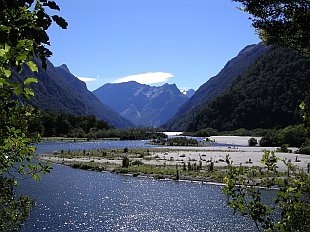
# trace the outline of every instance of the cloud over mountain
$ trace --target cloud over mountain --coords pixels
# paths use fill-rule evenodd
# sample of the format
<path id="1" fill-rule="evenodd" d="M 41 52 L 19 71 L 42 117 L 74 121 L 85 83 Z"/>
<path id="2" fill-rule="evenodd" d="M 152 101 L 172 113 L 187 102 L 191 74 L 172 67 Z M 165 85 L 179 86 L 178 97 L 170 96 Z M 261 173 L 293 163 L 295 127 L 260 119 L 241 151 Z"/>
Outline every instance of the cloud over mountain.
<path id="1" fill-rule="evenodd" d="M 84 82 L 90 82 L 98 80 L 96 78 L 82 77 L 77 77 L 78 79 Z"/>
<path id="2" fill-rule="evenodd" d="M 142 84 L 152 84 L 166 82 L 171 78 L 175 76 L 172 75 L 174 74 L 162 72 L 147 72 L 149 73 L 145 73 L 139 74 L 126 76 L 113 81 L 113 83 L 120 83 L 132 81 L 135 81 Z"/>

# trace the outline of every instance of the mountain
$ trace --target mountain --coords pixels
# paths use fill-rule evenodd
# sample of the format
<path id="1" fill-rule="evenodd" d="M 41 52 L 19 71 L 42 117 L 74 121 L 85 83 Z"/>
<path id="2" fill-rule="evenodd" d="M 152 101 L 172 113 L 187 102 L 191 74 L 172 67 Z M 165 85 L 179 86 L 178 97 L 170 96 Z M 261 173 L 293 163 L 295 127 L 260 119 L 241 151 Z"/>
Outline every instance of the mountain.
<path id="1" fill-rule="evenodd" d="M 217 129 L 221 131 L 243 128 L 249 129 L 262 128 L 284 127 L 296 123 L 302 123 L 299 105 L 303 100 L 310 101 L 310 84 L 309 80 L 310 76 L 310 58 L 299 55 L 296 51 L 289 49 L 272 48 L 267 52 L 243 74 L 233 81 L 230 87 L 216 98 L 199 109 L 193 117 L 188 119 L 183 126 L 186 130 L 193 131 L 209 127 Z"/>
<path id="2" fill-rule="evenodd" d="M 34 59 L 35 62 L 39 68 L 39 73 L 31 73 L 29 69 L 25 68 L 21 74 L 14 72 L 14 76 L 35 76 L 40 82 L 31 86 L 35 93 L 35 96 L 31 98 L 31 104 L 41 109 L 49 109 L 53 111 L 65 112 L 77 115 L 94 115 L 99 119 L 105 120 L 112 125 L 119 128 L 129 128 L 134 126 L 130 121 L 120 116 L 109 107 L 101 103 L 98 98 L 91 93 L 87 88 L 85 83 L 81 81 L 72 74 L 70 72 L 67 66 L 63 65 L 55 68 L 51 62 L 47 61 L 47 68 L 45 72 L 41 67 L 41 63 L 38 59 Z"/>
<path id="3" fill-rule="evenodd" d="M 181 93 L 182 93 L 189 98 L 190 98 L 195 94 L 195 90 L 193 89 L 184 89 L 179 91 L 181 91 Z"/>
<path id="4" fill-rule="evenodd" d="M 103 103 L 107 105 L 124 117 L 128 119 L 138 126 L 149 127 L 157 127 L 165 122 L 173 116 L 181 105 L 185 103 L 189 98 L 182 94 L 175 84 L 164 84 L 163 86 L 157 87 L 142 84 L 132 81 L 128 82 L 111 84 L 109 83 L 104 85 L 93 92 L 101 101 Z"/>
<path id="5" fill-rule="evenodd" d="M 228 62 L 220 72 L 215 76 L 209 79 L 206 83 L 199 87 L 199 88 L 191 98 L 185 104 L 180 107 L 175 116 L 162 126 L 166 129 L 171 130 L 182 131 L 186 129 L 186 122 L 194 117 L 197 110 L 205 105 L 224 91 L 232 82 L 236 78 L 244 72 L 259 58 L 271 48 L 260 44 L 255 45 L 250 45 L 241 50 L 239 54 L 234 58 Z"/>

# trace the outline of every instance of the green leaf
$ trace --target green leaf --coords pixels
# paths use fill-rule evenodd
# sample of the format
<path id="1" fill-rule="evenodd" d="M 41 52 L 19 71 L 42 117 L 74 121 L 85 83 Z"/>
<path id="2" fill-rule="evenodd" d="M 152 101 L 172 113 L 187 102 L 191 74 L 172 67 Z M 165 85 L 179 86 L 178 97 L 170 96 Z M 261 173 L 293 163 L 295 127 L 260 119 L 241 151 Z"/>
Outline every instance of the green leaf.
<path id="1" fill-rule="evenodd" d="M 53 19 L 56 23 L 57 24 L 63 29 L 67 29 L 68 24 L 62 17 L 55 15 L 52 16 Z"/>
<path id="2" fill-rule="evenodd" d="M 11 72 L 10 70 L 4 70 L 4 73 L 6 77 L 10 77 L 12 73 Z"/>
<path id="3" fill-rule="evenodd" d="M 0 49 L 1 47 L 0 52 L 0 56 L 3 57 L 9 52 L 11 47 L 5 43 L 5 44 L 0 43 Z M 2 25 L 1 28 L 3 27 Z"/>
<path id="4" fill-rule="evenodd" d="M 41 180 L 41 176 L 37 173 L 36 173 L 32 175 L 33 180 L 37 181 Z"/>
<path id="5" fill-rule="evenodd" d="M 2 25 L 1 24 L 0 30 L 5 32 L 9 32 L 11 29 L 12 28 Z"/>
<path id="6" fill-rule="evenodd" d="M 22 88 L 15 88 L 13 91 L 14 94 L 16 95 L 20 95 L 22 92 Z"/>
<path id="7" fill-rule="evenodd" d="M 60 11 L 60 9 L 58 5 L 53 1 L 48 1 L 47 3 L 43 3 L 43 6 L 47 6 L 51 9 L 52 9 Z"/>
<path id="8" fill-rule="evenodd" d="M 0 57 L 3 57 L 6 53 L 4 49 L 0 49 Z"/>
<path id="9" fill-rule="evenodd" d="M 34 62 L 30 61 L 28 62 L 27 63 L 28 67 L 30 68 L 32 72 L 38 72 L 38 68 L 36 64 Z"/>
<path id="10" fill-rule="evenodd" d="M 29 88 L 25 88 L 24 91 L 24 96 L 29 100 L 30 100 L 30 96 L 34 96 L 34 92 Z"/>
<path id="11" fill-rule="evenodd" d="M 0 78 L 0 86 L 3 86 L 5 83 L 5 85 L 9 85 L 9 84 L 6 79 L 2 78 Z"/>
<path id="12" fill-rule="evenodd" d="M 287 190 L 287 192 L 292 192 L 296 190 L 297 189 L 293 187 L 289 187 Z"/>
<path id="13" fill-rule="evenodd" d="M 33 96 L 34 96 L 34 93 L 31 89 L 27 88 L 25 90 L 28 95 Z"/>
<path id="14" fill-rule="evenodd" d="M 28 85 L 32 83 L 38 83 L 38 80 L 35 78 L 28 78 L 24 81 L 24 85 Z"/>

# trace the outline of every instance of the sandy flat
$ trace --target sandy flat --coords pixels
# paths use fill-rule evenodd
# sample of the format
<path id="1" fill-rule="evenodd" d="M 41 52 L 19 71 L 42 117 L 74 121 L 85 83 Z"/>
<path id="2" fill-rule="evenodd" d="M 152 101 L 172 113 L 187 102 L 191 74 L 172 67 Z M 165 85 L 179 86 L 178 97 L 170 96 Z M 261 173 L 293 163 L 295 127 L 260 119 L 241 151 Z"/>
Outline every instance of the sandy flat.
<path id="1" fill-rule="evenodd" d="M 273 151 L 276 148 L 266 148 L 260 147 L 258 148 L 240 147 L 237 149 L 229 149 L 226 147 L 210 147 L 206 150 L 199 149 L 195 150 L 191 150 L 173 151 L 165 153 L 156 153 L 152 156 L 158 155 L 160 159 L 148 161 L 152 164 L 162 164 L 164 163 L 174 165 L 178 163 L 180 166 L 184 161 L 185 163 L 192 162 L 190 163 L 196 162 L 197 164 L 202 161 L 203 166 L 210 164 L 206 161 L 210 161 L 212 159 L 216 167 L 223 167 L 227 166 L 226 161 L 226 155 L 229 155 L 235 166 L 243 165 L 244 166 L 254 166 L 263 167 L 261 163 L 261 159 L 263 154 L 265 150 Z M 307 164 L 310 163 L 310 156 L 301 154 L 287 153 L 275 152 L 275 155 L 281 159 L 285 159 L 290 160 L 295 165 L 307 171 Z M 279 161 L 277 165 L 281 171 L 286 171 L 287 169 L 283 162 Z M 296 156 L 298 162 L 296 162 Z"/>
<path id="2" fill-rule="evenodd" d="M 218 143 L 222 143 L 227 144 L 239 146 L 248 146 L 248 140 L 253 137 L 248 136 L 210 136 L 212 137 L 207 137 L 211 140 L 213 140 Z M 261 138 L 262 137 L 254 137 L 259 142 Z"/>
<path id="3" fill-rule="evenodd" d="M 273 151 L 277 148 L 251 147 L 236 147 L 234 148 L 222 146 L 221 147 L 215 146 L 213 147 L 192 147 L 188 148 L 180 147 L 170 147 L 171 151 L 163 152 L 152 150 L 151 151 L 152 160 L 146 160 L 142 158 L 133 158 L 136 160 L 141 160 L 144 164 L 161 165 L 177 165 L 181 166 L 190 162 L 191 164 L 196 163 L 197 165 L 201 162 L 204 167 L 210 164 L 211 159 L 214 163 L 215 167 L 227 167 L 226 161 L 226 155 L 229 155 L 235 166 L 255 166 L 262 167 L 261 160 L 265 150 Z M 42 158 L 56 163 L 67 162 L 86 162 L 107 163 L 121 165 L 122 162 L 121 158 L 111 159 L 107 159 L 100 157 L 66 159 L 62 159 L 52 156 L 43 156 Z M 276 156 L 280 158 L 290 160 L 295 165 L 307 171 L 307 164 L 310 163 L 310 156 L 299 154 L 275 152 Z M 285 171 L 288 169 L 283 162 L 279 161 L 277 165 L 280 171 Z"/>
<path id="4" fill-rule="evenodd" d="M 276 151 L 277 148 L 273 147 L 262 147 L 258 146 L 252 147 L 247 146 L 249 137 L 247 136 L 213 136 L 209 138 L 219 143 L 228 144 L 221 146 L 193 147 L 165 147 L 169 151 L 165 152 L 154 149 L 150 151 L 152 159 L 148 160 L 141 158 L 132 158 L 136 160 L 141 160 L 144 164 L 161 165 L 175 165 L 177 164 L 181 166 L 185 163 L 196 163 L 197 165 L 201 162 L 203 167 L 210 164 L 211 159 L 214 163 L 215 167 L 226 167 L 226 155 L 229 155 L 235 166 L 243 165 L 244 166 L 254 166 L 263 167 L 261 163 L 261 159 L 265 151 Z M 107 159 L 100 157 L 66 159 L 62 159 L 51 156 L 41 156 L 42 159 L 57 163 L 66 162 L 88 162 L 107 163 L 121 165 L 123 158 Z M 297 148 L 288 148 L 292 150 L 292 153 L 275 152 L 276 156 L 283 160 L 290 160 L 295 165 L 307 171 L 307 166 L 310 161 L 310 155 L 294 154 L 293 152 L 297 150 Z M 280 160 L 277 165 L 280 171 L 286 171 L 287 169 L 286 165 Z M 260 136 L 255 138 L 259 140 Z"/>

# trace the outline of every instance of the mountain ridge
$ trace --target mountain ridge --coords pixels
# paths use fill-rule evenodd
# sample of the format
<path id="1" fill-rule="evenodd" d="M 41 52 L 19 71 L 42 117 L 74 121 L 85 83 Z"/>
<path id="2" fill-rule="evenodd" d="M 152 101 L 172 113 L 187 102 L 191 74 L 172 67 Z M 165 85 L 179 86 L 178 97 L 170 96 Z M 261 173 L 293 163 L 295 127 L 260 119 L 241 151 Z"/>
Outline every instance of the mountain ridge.
<path id="1" fill-rule="evenodd" d="M 244 72 L 260 57 L 271 48 L 266 46 L 261 43 L 247 46 L 240 51 L 237 56 L 228 61 L 226 64 L 217 75 L 210 78 L 207 82 L 200 86 L 193 96 L 183 105 L 179 109 L 174 117 L 173 117 L 161 126 L 168 130 L 177 130 L 177 131 L 186 129 L 181 125 L 186 121 L 194 117 L 197 110 L 201 107 L 206 104 L 213 99 L 223 92 L 232 82 L 236 78 Z"/>
<path id="2" fill-rule="evenodd" d="M 152 86 L 132 81 L 119 83 L 108 83 L 93 91 L 93 92 L 102 102 L 110 107 L 124 117 L 128 119 L 138 126 L 151 127 L 157 127 L 174 115 L 178 108 L 180 106 L 188 100 L 188 97 L 181 93 L 175 84 L 165 84 L 161 86 Z"/>
<path id="3" fill-rule="evenodd" d="M 300 110 L 298 106 L 303 101 L 309 101 L 310 97 L 309 93 L 310 85 L 309 79 L 310 75 L 310 58 L 304 57 L 300 55 L 295 51 L 290 49 L 272 47 L 241 75 L 235 79 L 229 87 L 214 99 L 201 107 L 197 111 L 192 117 L 187 119 L 182 126 L 188 131 L 195 131 L 209 127 L 222 131 L 226 131 L 235 130 L 241 128 L 249 129 L 264 128 L 282 128 L 294 124 L 302 122 Z"/>
<path id="4" fill-rule="evenodd" d="M 112 125 L 119 128 L 129 128 L 134 126 L 130 121 L 120 116 L 109 107 L 101 103 L 98 98 L 88 90 L 85 83 L 81 81 L 71 73 L 67 66 L 63 65 L 56 67 L 49 61 L 47 59 L 47 66 L 46 71 L 42 69 L 41 61 L 38 58 L 33 60 L 37 64 L 39 71 L 33 73 L 26 67 L 21 74 L 14 71 L 14 75 L 21 79 L 24 76 L 33 76 L 38 79 L 38 83 L 30 85 L 35 92 L 35 96 L 30 99 L 29 103 L 43 110 L 48 109 L 54 111 L 64 112 L 80 116 L 83 115 L 94 115 L 99 119 L 105 120 Z"/>

